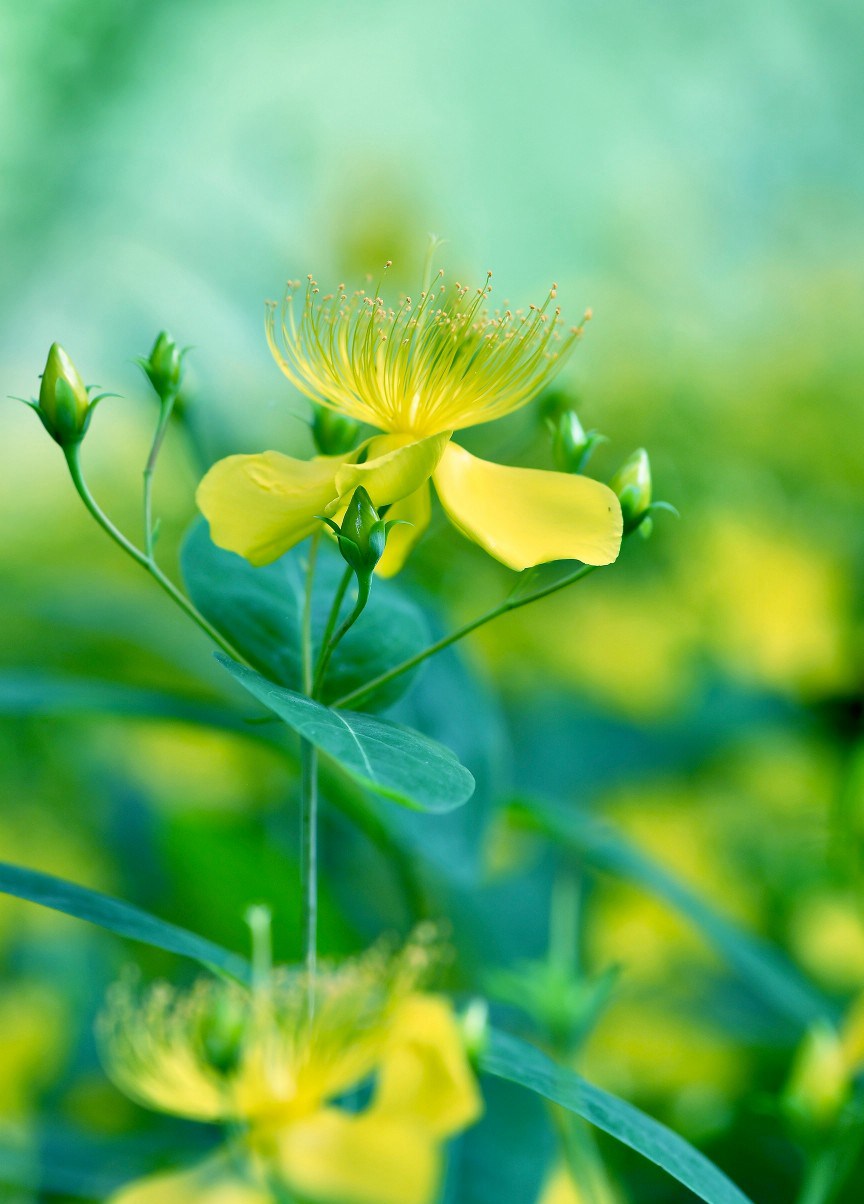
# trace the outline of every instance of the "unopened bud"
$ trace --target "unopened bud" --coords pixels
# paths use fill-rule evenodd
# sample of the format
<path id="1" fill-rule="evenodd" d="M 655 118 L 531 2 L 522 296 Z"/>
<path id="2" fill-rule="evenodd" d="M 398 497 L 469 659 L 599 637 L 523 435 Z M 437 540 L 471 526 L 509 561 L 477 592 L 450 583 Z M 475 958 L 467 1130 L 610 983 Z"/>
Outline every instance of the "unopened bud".
<path id="1" fill-rule="evenodd" d="M 184 352 L 179 349 L 170 335 L 163 330 L 157 337 L 148 357 L 137 361 L 148 378 L 155 392 L 164 401 L 168 398 L 175 398 L 179 390 L 182 379 L 182 361 Z"/>
<path id="2" fill-rule="evenodd" d="M 357 422 L 324 406 L 316 406 L 311 426 L 314 442 L 319 453 L 323 455 L 341 455 L 350 450 L 355 444 L 359 427 Z"/>
<path id="3" fill-rule="evenodd" d="M 621 504 L 625 533 L 635 530 L 644 520 L 651 506 L 652 490 L 651 470 L 648 454 L 644 449 L 638 449 L 617 471 L 610 482 L 610 486 L 617 495 Z"/>
<path id="4" fill-rule="evenodd" d="M 337 538 L 342 556 L 358 576 L 370 575 L 385 551 L 387 530 L 364 487 L 359 486 L 355 490 L 345 512 Z"/>
<path id="5" fill-rule="evenodd" d="M 58 444 L 68 447 L 81 441 L 89 425 L 93 403 L 80 375 L 64 349 L 55 342 L 50 348 L 45 368 L 42 375 L 38 402 L 29 403 L 38 413 L 45 427 Z"/>
<path id="6" fill-rule="evenodd" d="M 569 473 L 578 473 L 583 471 L 597 443 L 604 441 L 604 437 L 595 431 L 585 432 L 575 411 L 568 410 L 561 413 L 556 421 L 550 420 L 553 437 L 553 453 L 555 465 L 558 470 Z"/>

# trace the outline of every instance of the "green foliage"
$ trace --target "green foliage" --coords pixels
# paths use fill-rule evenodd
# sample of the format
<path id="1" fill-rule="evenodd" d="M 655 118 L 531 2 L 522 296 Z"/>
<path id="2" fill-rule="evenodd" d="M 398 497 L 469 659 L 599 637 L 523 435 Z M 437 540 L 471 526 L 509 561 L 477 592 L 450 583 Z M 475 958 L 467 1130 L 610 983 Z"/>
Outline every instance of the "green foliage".
<path id="1" fill-rule="evenodd" d="M 465 804 L 474 792 L 474 779 L 449 750 L 429 738 L 395 723 L 359 713 L 332 709 L 275 683 L 219 654 L 220 661 L 244 688 L 299 735 L 333 760 L 360 782 L 382 795 L 408 807 L 431 812 L 447 812 Z"/>
<path id="2" fill-rule="evenodd" d="M 240 979 L 248 977 L 248 966 L 244 959 L 197 935 L 173 924 L 161 920 L 126 902 L 38 871 L 15 865 L 0 862 L 0 892 L 27 900 L 99 926 L 129 939 L 156 947 L 197 961 L 210 968 Z"/>
<path id="3" fill-rule="evenodd" d="M 747 1197 L 706 1158 L 679 1136 L 632 1105 L 593 1085 L 574 1072 L 561 1067 L 532 1046 L 508 1034 L 492 1031 L 487 1049 L 480 1058 L 481 1068 L 487 1073 L 520 1085 L 571 1111 L 657 1164 L 708 1204 L 751 1204 Z"/>
<path id="4" fill-rule="evenodd" d="M 182 553 L 183 575 L 190 595 L 202 613 L 225 635 L 252 665 L 273 680 L 295 691 L 302 683 L 301 635 L 307 547 L 297 547 L 269 566 L 256 568 L 239 556 L 216 547 L 209 538 L 206 523 L 198 521 L 187 534 Z M 325 703 L 347 694 L 416 653 L 428 643 L 427 625 L 418 609 L 391 582 L 377 581 L 363 615 L 334 651 L 323 682 L 322 697 Z M 344 571 L 342 559 L 325 543 L 319 551 L 312 615 L 312 649 L 316 656 L 326 625 L 329 606 Z M 378 711 L 393 704 L 409 686 L 416 673 L 405 673 L 363 699 L 363 710 Z"/>

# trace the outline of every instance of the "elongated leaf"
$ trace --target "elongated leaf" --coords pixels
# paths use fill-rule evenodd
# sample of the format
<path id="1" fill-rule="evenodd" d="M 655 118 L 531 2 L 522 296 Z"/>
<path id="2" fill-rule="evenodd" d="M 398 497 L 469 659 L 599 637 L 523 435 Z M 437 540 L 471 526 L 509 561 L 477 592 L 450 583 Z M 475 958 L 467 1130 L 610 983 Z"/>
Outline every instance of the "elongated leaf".
<path id="1" fill-rule="evenodd" d="M 359 781 L 388 798 L 415 809 L 434 812 L 447 812 L 467 802 L 474 790 L 474 778 L 449 750 L 419 733 L 389 721 L 349 711 L 334 710 L 272 682 L 218 653 L 217 658 L 248 691 L 303 738 L 330 757 Z"/>
<path id="2" fill-rule="evenodd" d="M 241 557 L 214 546 L 203 521 L 192 526 L 182 549 L 182 570 L 187 589 L 201 612 L 226 635 L 251 664 L 272 680 L 293 689 L 301 688 L 301 633 L 305 586 L 305 560 L 309 548 L 297 547 L 269 566 L 255 568 Z M 334 651 L 323 686 L 323 701 L 333 701 L 410 657 L 427 645 L 430 637 L 423 615 L 391 582 L 375 580 L 369 604 L 360 619 Z M 312 612 L 313 653 L 317 654 L 333 598 L 346 565 L 326 540 L 318 552 Z M 362 709 L 376 711 L 392 704 L 406 691 L 414 675 L 407 672 L 363 700 Z"/>
<path id="3" fill-rule="evenodd" d="M 574 811 L 565 812 L 555 807 L 533 801 L 529 804 L 519 805 L 518 812 L 530 826 L 538 827 L 556 840 L 567 844 L 591 865 L 637 883 L 667 903 L 695 925 L 740 977 L 774 1012 L 799 1028 L 804 1028 L 817 1019 L 838 1019 L 839 1009 L 811 984 L 782 953 L 767 942 L 745 931 L 721 914 L 676 878 L 607 825 Z"/>
<path id="4" fill-rule="evenodd" d="M 103 681 L 90 678 L 55 676 L 36 671 L 0 672 L 0 715 L 50 715 L 103 714 L 146 719 L 174 719 L 192 724 L 247 734 L 249 725 L 241 715 L 226 706 L 175 693 L 144 688 L 119 682 Z"/>
<path id="5" fill-rule="evenodd" d="M 187 957 L 240 979 L 247 979 L 249 971 L 248 964 L 243 958 L 200 936 L 156 917 L 126 902 L 36 870 L 0 862 L 0 892 L 26 900 L 102 927 L 127 938 Z"/>
<path id="6" fill-rule="evenodd" d="M 655 1163 L 708 1204 L 753 1204 L 750 1200 L 711 1162 L 682 1138 L 632 1105 L 593 1085 L 574 1072 L 559 1066 L 536 1048 L 510 1035 L 492 1030 L 487 1050 L 481 1055 L 480 1066 L 486 1073 L 519 1085 L 574 1113 Z"/>

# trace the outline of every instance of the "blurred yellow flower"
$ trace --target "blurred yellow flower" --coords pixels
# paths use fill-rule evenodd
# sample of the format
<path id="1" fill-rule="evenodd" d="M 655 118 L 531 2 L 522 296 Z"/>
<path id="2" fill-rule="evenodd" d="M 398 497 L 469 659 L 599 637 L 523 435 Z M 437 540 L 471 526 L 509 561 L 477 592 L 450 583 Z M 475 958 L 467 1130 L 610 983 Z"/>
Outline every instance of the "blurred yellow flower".
<path id="1" fill-rule="evenodd" d="M 392 534 L 377 571 L 388 576 L 398 571 L 430 520 L 430 478 L 450 519 L 461 532 L 515 571 L 562 558 L 603 565 L 617 558 L 622 534 L 622 512 L 617 497 L 607 486 L 581 475 L 508 467 L 480 460 L 450 441 L 454 431 L 500 418 L 527 404 L 550 379 L 583 330 L 575 326 L 564 334 L 554 285 L 544 303 L 527 310 L 486 310 L 490 276 L 478 290 L 441 284 L 443 269 L 416 302 L 405 296 L 394 310 L 377 293 L 336 291 L 321 297 L 316 282 L 309 276 L 299 321 L 294 313 L 294 293 L 300 282 L 290 283 L 279 323 L 273 306 L 266 328 L 271 349 L 284 374 L 314 402 L 383 431 L 347 454 L 302 461 L 274 452 L 231 456 L 217 463 L 200 483 L 197 499 L 215 542 L 259 565 L 273 561 L 315 529 L 319 516 L 337 513 L 359 484 L 365 487 L 377 509 L 389 505 L 388 518 L 405 520 Z"/>
<path id="2" fill-rule="evenodd" d="M 209 980 L 182 994 L 162 983 L 140 999 L 127 984 L 116 988 L 99 1028 L 107 1066 L 120 1088 L 146 1106 L 193 1119 L 230 1124 L 242 1134 L 239 1146 L 191 1171 L 149 1179 L 120 1191 L 112 1204 L 154 1204 L 175 1199 L 206 1204 L 253 1204 L 274 1199 L 271 1188 L 275 1182 L 307 1200 L 348 1204 L 429 1204 L 438 1186 L 444 1140 L 477 1120 L 483 1106 L 450 1002 L 417 989 L 428 960 L 428 950 L 411 943 L 401 955 L 389 956 L 380 949 L 337 967 L 323 967 L 311 987 L 305 974 L 279 968 L 251 989 Z M 342 1106 L 368 1083 L 373 1083 L 371 1102 L 358 1111 Z"/>

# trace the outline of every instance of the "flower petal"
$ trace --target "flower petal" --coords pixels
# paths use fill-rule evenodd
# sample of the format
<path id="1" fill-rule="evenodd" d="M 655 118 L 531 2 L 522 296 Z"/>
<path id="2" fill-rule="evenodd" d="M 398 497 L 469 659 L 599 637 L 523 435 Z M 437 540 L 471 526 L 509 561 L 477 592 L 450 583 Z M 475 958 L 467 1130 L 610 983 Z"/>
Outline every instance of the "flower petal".
<path id="1" fill-rule="evenodd" d="M 440 1172 L 440 1153 L 437 1144 L 428 1133 L 396 1117 L 378 1115 L 374 1110 L 355 1115 L 331 1107 L 288 1126 L 279 1135 L 277 1157 L 281 1174 L 292 1191 L 304 1198 L 346 1204 L 431 1204 L 437 1188 Z"/>
<path id="2" fill-rule="evenodd" d="M 424 482 L 419 489 L 396 502 L 388 510 L 386 516 L 387 520 L 402 520 L 399 525 L 395 526 L 389 531 L 384 554 L 376 567 L 376 572 L 383 577 L 392 577 L 401 570 L 409 554 L 428 526 L 431 512 L 431 492 L 428 482 Z"/>
<path id="3" fill-rule="evenodd" d="M 270 563 L 314 531 L 318 524 L 316 518 L 338 499 L 336 475 L 350 457 L 321 457 L 306 461 L 268 451 L 257 455 L 234 455 L 220 461 L 211 468 L 199 485 L 196 496 L 197 503 L 210 525 L 211 538 L 218 546 L 240 554 L 256 566 Z"/>
<path id="4" fill-rule="evenodd" d="M 368 456 L 364 463 L 347 465 L 339 471 L 336 480 L 339 495 L 346 495 L 359 485 L 365 486 L 376 508 L 389 505 L 417 491 L 430 477 L 438 464 L 450 438 L 449 431 L 419 440 L 407 435 L 387 435 L 374 438 L 368 443 Z"/>
<path id="5" fill-rule="evenodd" d="M 373 1108 L 374 1112 L 414 1121 L 435 1137 L 443 1139 L 467 1127 L 478 1119 L 484 1108 L 476 1079 L 466 1056 L 461 1035 L 449 1000 L 434 995 L 415 993 L 401 1003 L 392 1021 L 391 1032 L 381 1065 Z"/>
<path id="6" fill-rule="evenodd" d="M 555 560 L 570 559 L 593 565 L 608 565 L 618 557 L 623 526 L 619 499 L 606 485 L 581 475 L 504 466 L 478 459 L 459 446 L 451 443 L 446 449 L 433 477 L 442 505 L 459 530 L 513 570 L 519 570 Z"/>
<path id="7" fill-rule="evenodd" d="M 245 1182 L 236 1170 L 232 1170 L 227 1158 L 218 1155 L 191 1170 L 174 1173 L 158 1174 L 141 1179 L 121 1189 L 109 1198 L 107 1204 L 271 1204 L 271 1194 Z"/>

